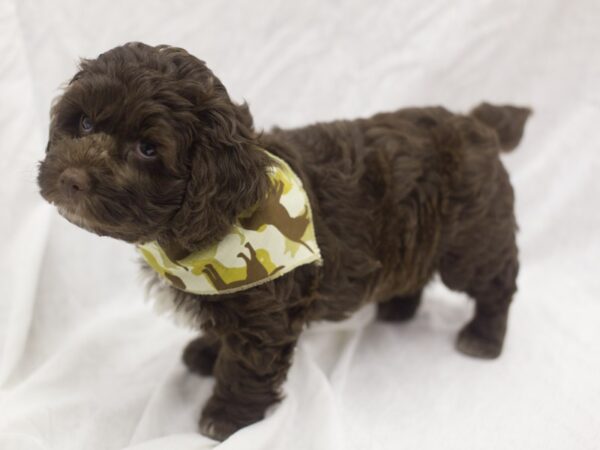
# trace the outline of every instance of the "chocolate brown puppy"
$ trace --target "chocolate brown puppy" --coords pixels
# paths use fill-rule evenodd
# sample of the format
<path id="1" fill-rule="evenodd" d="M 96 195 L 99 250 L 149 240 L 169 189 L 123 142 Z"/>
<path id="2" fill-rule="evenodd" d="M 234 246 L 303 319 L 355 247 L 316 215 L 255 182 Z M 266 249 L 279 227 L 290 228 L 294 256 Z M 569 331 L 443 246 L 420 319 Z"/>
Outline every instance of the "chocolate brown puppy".
<path id="1" fill-rule="evenodd" d="M 146 266 L 156 292 L 203 333 L 184 350 L 184 361 L 192 372 L 215 375 L 216 385 L 200 419 L 201 432 L 222 440 L 240 428 L 262 419 L 268 407 L 281 399 L 280 389 L 292 360 L 295 344 L 305 325 L 316 320 L 342 320 L 367 303 L 377 301 L 381 320 L 404 320 L 416 312 L 423 288 L 436 272 L 450 289 L 467 293 L 476 303 L 474 318 L 458 333 L 457 349 L 472 356 L 494 358 L 501 354 L 509 307 L 516 289 L 518 266 L 512 186 L 498 155 L 519 144 L 529 109 L 483 104 L 466 115 L 454 114 L 441 107 L 403 109 L 363 119 L 337 121 L 288 130 L 255 131 L 248 106 L 234 103 L 217 77 L 201 61 L 179 48 L 130 43 L 84 61 L 52 109 L 49 141 L 38 179 L 42 196 L 57 206 L 63 217 L 90 231 L 140 245 L 155 241 L 174 269 L 199 277 L 219 290 L 234 286 L 236 291 L 214 295 L 191 293 L 186 281 L 169 270 Z M 239 244 L 231 260 L 246 265 L 246 274 L 230 284 L 222 275 L 223 268 L 214 262 L 195 271 L 185 265 L 189 255 L 214 248 L 230 236 L 233 225 L 246 226 L 248 235 L 267 228 L 287 233 L 295 252 L 315 252 L 303 234 L 312 223 L 322 258 L 286 271 L 286 265 L 270 262 L 258 246 Z M 298 178 L 311 206 L 294 214 L 280 204 L 286 189 L 269 176 L 274 156 L 286 162 Z M 268 208 L 268 218 L 258 222 L 255 215 Z"/>

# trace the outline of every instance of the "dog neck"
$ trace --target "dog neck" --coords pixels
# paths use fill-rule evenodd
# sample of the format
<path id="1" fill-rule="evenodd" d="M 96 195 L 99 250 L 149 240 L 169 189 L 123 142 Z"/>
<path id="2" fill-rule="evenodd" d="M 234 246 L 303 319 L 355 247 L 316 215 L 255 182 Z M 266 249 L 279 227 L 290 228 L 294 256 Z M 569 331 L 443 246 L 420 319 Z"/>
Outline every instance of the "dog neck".
<path id="1" fill-rule="evenodd" d="M 169 258 L 174 261 L 179 260 L 184 258 L 193 252 L 193 250 L 185 248 L 176 238 L 175 236 L 167 236 L 165 232 L 165 234 L 160 236 L 157 241 Z"/>
<path id="2" fill-rule="evenodd" d="M 193 252 L 204 249 L 223 239 L 230 231 L 240 214 L 257 204 L 266 194 L 269 188 L 268 168 L 272 163 L 272 158 L 266 150 L 253 143 L 248 143 L 236 158 L 231 158 L 229 165 L 240 164 L 236 169 L 214 174 L 204 173 L 210 165 L 200 157 L 191 163 L 197 170 L 194 182 L 189 186 L 182 206 L 164 228 L 154 238 L 175 261 Z M 250 181 L 245 185 L 239 181 L 239 173 L 245 173 Z M 214 183 L 218 183 L 219 187 L 215 190 Z M 212 150 L 206 148 L 205 155 Z"/>
<path id="3" fill-rule="evenodd" d="M 285 161 L 263 150 L 272 161 L 267 171 L 270 186 L 263 198 L 238 214 L 234 223 L 223 237 L 203 248 L 191 252 L 175 240 L 150 242 L 138 245 L 138 249 L 149 265 L 168 283 L 180 290 L 199 295 L 211 295 L 238 292 L 274 279 L 304 264 L 321 263 L 320 251 L 317 243 L 309 198 L 301 180 Z"/>

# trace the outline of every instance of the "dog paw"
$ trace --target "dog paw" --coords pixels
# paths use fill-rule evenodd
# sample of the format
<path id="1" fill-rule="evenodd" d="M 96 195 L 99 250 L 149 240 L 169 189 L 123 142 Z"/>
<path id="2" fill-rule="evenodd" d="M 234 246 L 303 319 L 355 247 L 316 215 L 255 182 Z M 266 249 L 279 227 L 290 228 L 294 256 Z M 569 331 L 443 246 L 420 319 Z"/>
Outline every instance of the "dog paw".
<path id="1" fill-rule="evenodd" d="M 242 427 L 226 419 L 208 416 L 203 416 L 200 421 L 199 425 L 200 433 L 203 435 L 218 441 L 223 441 L 226 439 Z"/>
<path id="2" fill-rule="evenodd" d="M 459 332 L 456 342 L 456 348 L 462 353 L 469 356 L 486 359 L 493 359 L 498 357 L 501 353 L 503 344 L 502 339 L 496 339 L 484 336 L 480 333 L 477 333 L 476 329 L 472 324 L 468 324 Z"/>
<path id="3" fill-rule="evenodd" d="M 204 336 L 200 336 L 189 343 L 184 350 L 183 355 L 183 361 L 190 371 L 202 375 L 210 375 L 212 374 L 219 350 L 218 343 Z"/>
<path id="4" fill-rule="evenodd" d="M 264 412 L 261 408 L 255 409 L 252 408 L 248 409 L 248 405 L 241 406 L 230 400 L 219 399 L 213 396 L 209 400 L 205 406 L 199 423 L 199 427 L 201 434 L 221 442 L 237 431 L 260 420 L 264 417 Z"/>

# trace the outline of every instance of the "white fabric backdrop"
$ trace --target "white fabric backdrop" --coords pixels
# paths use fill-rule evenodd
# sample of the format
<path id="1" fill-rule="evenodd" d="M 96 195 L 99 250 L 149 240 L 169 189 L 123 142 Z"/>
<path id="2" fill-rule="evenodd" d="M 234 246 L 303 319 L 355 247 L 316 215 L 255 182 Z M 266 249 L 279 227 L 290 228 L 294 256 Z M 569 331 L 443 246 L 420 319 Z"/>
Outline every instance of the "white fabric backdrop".
<path id="1" fill-rule="evenodd" d="M 152 1 L 0 0 L 0 304 L 0 449 L 139 449 L 336 449 L 600 449 L 600 25 L 599 1 L 363 1 L 332 2 L 322 1 Z M 531 105 L 535 111 L 518 152 L 505 157 L 516 191 L 523 266 L 503 358 L 493 362 L 468 359 L 452 349 L 455 333 L 471 314 L 468 300 L 434 283 L 425 293 L 424 305 L 413 322 L 400 325 L 374 324 L 370 307 L 346 323 L 315 325 L 302 338 L 285 388 L 286 400 L 272 410 L 266 420 L 240 431 L 221 445 L 196 433 L 197 417 L 214 381 L 188 374 L 180 361 L 180 350 L 194 334 L 153 313 L 138 282 L 134 251 L 126 244 L 88 234 L 67 223 L 39 198 L 35 184 L 36 161 L 43 157 L 50 104 L 60 84 L 73 74 L 78 56 L 93 57 L 110 47 L 133 40 L 182 46 L 208 62 L 236 100 L 248 99 L 259 127 L 294 126 L 313 121 L 355 117 L 409 105 L 439 104 L 464 111 L 483 99 Z"/>

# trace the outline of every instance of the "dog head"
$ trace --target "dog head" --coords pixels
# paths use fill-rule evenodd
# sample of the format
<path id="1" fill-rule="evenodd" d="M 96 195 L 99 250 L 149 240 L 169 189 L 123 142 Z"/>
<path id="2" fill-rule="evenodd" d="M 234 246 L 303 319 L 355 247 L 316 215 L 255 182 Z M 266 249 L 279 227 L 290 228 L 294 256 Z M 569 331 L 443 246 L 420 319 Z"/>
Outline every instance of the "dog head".
<path id="1" fill-rule="evenodd" d="M 61 214 L 71 222 L 95 233 L 133 242 L 156 240 L 168 246 L 191 251 L 219 238 L 240 212 L 255 203 L 267 191 L 266 157 L 254 147 L 255 135 L 247 106 L 232 103 L 224 87 L 204 63 L 182 49 L 165 46 L 153 47 L 139 43 L 130 43 L 102 54 L 95 60 L 83 60 L 78 71 L 51 109 L 51 125 L 45 159 L 40 164 L 38 179 L 41 195 L 56 206 Z"/>

